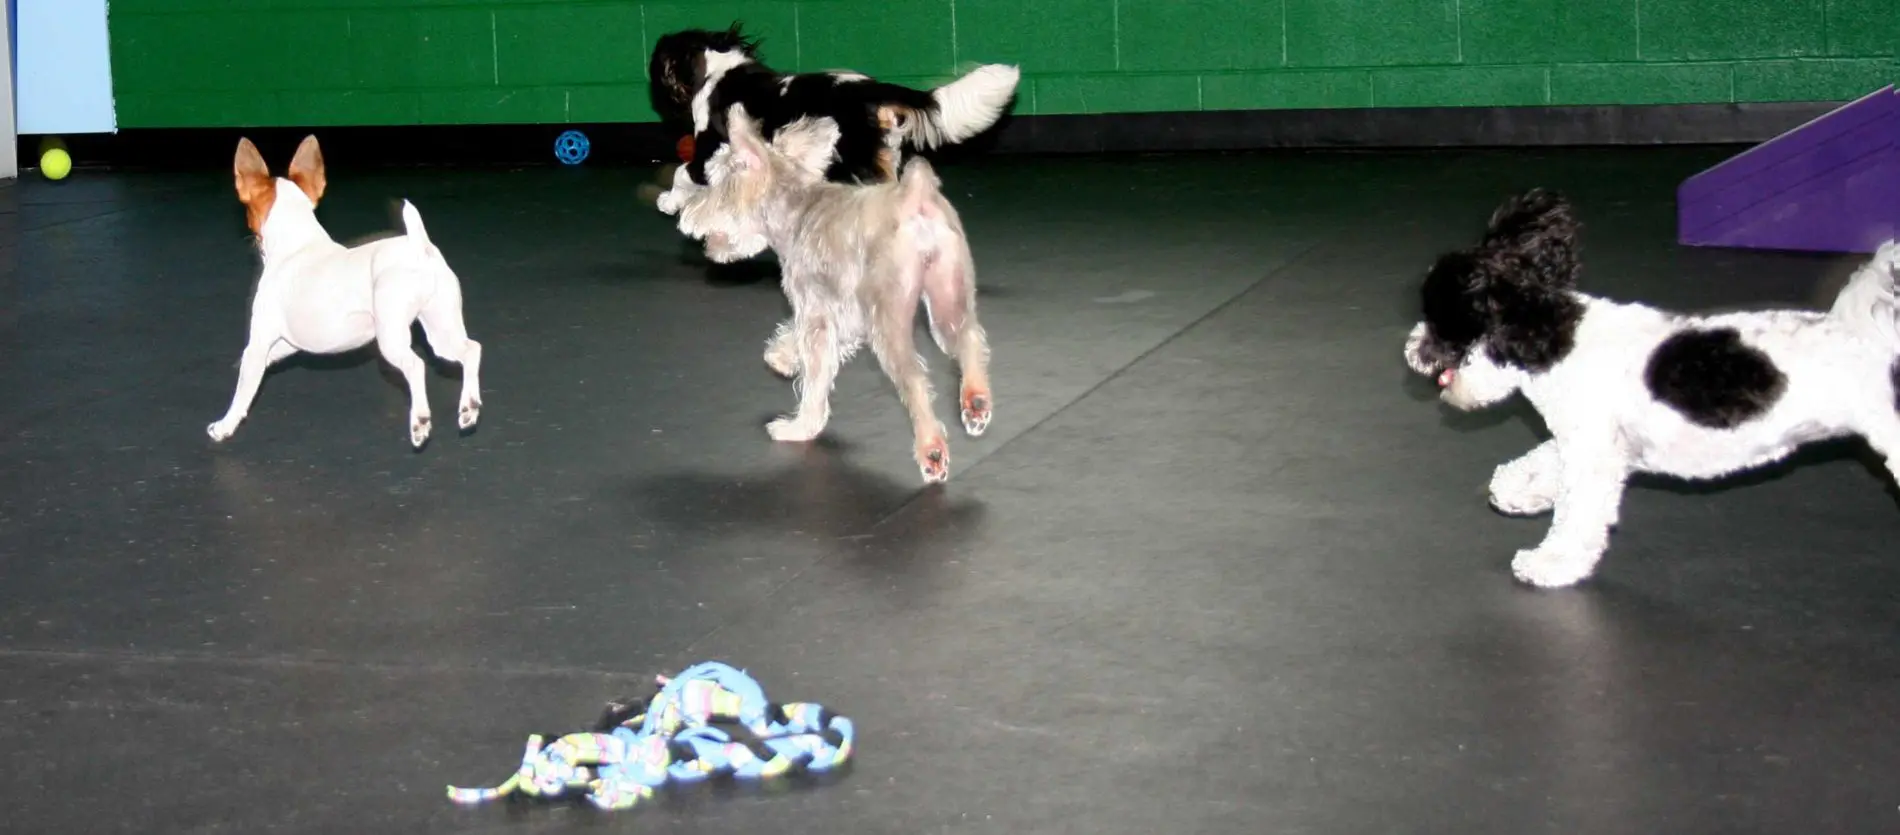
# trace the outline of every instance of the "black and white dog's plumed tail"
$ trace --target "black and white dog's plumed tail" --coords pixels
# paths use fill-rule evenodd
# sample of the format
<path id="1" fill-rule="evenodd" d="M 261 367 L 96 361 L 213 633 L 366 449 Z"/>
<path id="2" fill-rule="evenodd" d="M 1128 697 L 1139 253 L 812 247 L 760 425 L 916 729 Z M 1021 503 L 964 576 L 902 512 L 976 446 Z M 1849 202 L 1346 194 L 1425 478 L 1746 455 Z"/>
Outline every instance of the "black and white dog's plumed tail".
<path id="1" fill-rule="evenodd" d="M 802 119 L 830 119 L 838 125 L 837 153 L 825 176 L 835 182 L 881 182 L 895 178 L 904 149 L 928 150 L 969 141 L 999 122 L 1015 98 L 1021 70 L 1011 65 L 983 65 L 940 87 L 925 91 L 883 81 L 849 70 L 781 74 L 761 61 L 758 39 L 746 36 L 737 22 L 725 30 L 685 30 L 664 35 L 656 43 L 648 69 L 655 110 L 669 122 L 691 127 L 694 157 L 685 163 L 686 187 L 708 185 L 705 166 L 726 144 L 726 116 L 734 106 L 742 106 L 769 140 L 782 128 Z M 687 197 L 677 176 L 674 191 L 659 201 L 661 210 L 672 214 Z"/>
<path id="2" fill-rule="evenodd" d="M 930 149 L 964 142 L 984 132 L 999 120 L 1014 98 L 1020 78 L 1019 68 L 1005 65 L 986 65 L 929 92 L 930 106 L 926 108 L 903 108 L 902 112 L 909 117 L 902 126 L 904 138 L 916 147 Z"/>

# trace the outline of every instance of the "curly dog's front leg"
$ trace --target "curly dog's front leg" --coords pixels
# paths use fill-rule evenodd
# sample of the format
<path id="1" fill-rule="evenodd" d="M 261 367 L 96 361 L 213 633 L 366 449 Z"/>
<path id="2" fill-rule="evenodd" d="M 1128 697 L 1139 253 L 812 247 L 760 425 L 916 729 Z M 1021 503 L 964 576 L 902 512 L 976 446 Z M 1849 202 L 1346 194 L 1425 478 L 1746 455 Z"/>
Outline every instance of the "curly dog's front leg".
<path id="1" fill-rule="evenodd" d="M 1575 585 L 1593 573 L 1607 547 L 1610 530 L 1615 525 L 1628 474 L 1627 460 L 1613 443 L 1569 442 L 1556 446 L 1558 472 L 1554 522 L 1543 541 L 1534 549 L 1519 551 L 1512 563 L 1514 573 L 1520 580 L 1546 589 Z"/>

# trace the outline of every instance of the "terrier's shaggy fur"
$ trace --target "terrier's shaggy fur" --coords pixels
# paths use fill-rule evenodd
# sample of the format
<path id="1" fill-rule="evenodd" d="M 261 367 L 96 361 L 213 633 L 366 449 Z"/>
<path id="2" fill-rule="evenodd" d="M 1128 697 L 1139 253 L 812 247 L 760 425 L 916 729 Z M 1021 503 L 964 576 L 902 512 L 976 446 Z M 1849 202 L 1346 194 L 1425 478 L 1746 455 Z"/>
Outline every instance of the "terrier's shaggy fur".
<path id="1" fill-rule="evenodd" d="M 867 340 L 885 373 L 896 386 L 913 423 L 915 459 L 926 482 L 941 482 L 949 477 L 949 454 L 943 426 L 932 413 L 930 387 L 914 338 L 916 312 L 922 303 L 936 344 L 958 362 L 962 376 L 959 400 L 963 428 L 971 437 L 983 434 L 992 418 L 993 398 L 988 374 L 989 350 L 985 332 L 977 318 L 974 263 L 959 216 L 942 194 L 937 176 L 925 160 L 912 158 L 896 182 L 855 186 L 826 181 L 824 171 L 833 158 L 838 128 L 830 119 L 803 119 L 783 127 L 769 144 L 742 107 L 735 106 L 728 117 L 732 147 L 704 200 L 688 209 L 689 221 L 711 216 L 706 237 L 708 256 L 724 262 L 750 256 L 752 244 L 769 245 L 778 255 L 792 315 L 767 343 L 764 359 L 774 371 L 797 380 L 801 402 L 795 414 L 772 421 L 767 432 L 777 441 L 808 441 L 818 436 L 828 423 L 830 393 L 839 369 Z"/>

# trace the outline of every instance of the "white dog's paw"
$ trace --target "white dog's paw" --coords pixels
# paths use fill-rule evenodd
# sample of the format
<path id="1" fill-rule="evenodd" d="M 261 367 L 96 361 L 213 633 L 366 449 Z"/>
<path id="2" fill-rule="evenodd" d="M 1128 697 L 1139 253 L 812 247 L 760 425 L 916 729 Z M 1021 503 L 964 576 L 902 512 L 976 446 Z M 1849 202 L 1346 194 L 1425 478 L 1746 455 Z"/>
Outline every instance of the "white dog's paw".
<path id="1" fill-rule="evenodd" d="M 1517 553 L 1512 563 L 1513 574 L 1522 582 L 1542 588 L 1560 588 L 1574 585 L 1592 575 L 1600 556 L 1580 550 L 1558 546 L 1542 546 L 1538 548 L 1521 550 Z"/>
<path id="2" fill-rule="evenodd" d="M 1554 479 L 1539 478 L 1539 473 L 1523 469 L 1511 469 L 1507 466 L 1499 468 L 1489 487 L 1489 501 L 1492 507 L 1505 514 L 1517 516 L 1530 516 L 1549 512 L 1555 507 L 1557 486 Z"/>
<path id="3" fill-rule="evenodd" d="M 481 405 L 480 399 L 471 397 L 464 400 L 460 405 L 458 415 L 458 427 L 463 430 L 467 430 L 473 427 L 478 422 Z"/>
<path id="4" fill-rule="evenodd" d="M 781 417 L 768 423 L 766 428 L 769 436 L 775 441 L 784 442 L 807 442 L 817 437 L 822 428 L 790 417 Z"/>
<path id="5" fill-rule="evenodd" d="M 430 435 L 432 420 L 429 414 L 412 416 L 410 424 L 410 439 L 413 447 L 419 450 L 423 447 Z"/>
<path id="6" fill-rule="evenodd" d="M 221 420 L 208 425 L 207 433 L 213 442 L 222 442 L 228 439 L 235 433 L 240 421 L 228 420 Z"/>

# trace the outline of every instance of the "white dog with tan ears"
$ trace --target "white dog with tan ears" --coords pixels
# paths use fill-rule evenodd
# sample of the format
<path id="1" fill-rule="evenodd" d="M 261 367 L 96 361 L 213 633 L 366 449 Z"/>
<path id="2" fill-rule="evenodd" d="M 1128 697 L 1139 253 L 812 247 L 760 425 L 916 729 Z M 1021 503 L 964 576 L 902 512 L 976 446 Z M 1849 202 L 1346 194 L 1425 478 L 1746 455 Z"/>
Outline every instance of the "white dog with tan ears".
<path id="1" fill-rule="evenodd" d="M 248 341 L 240 360 L 237 387 L 227 414 L 206 429 L 214 442 L 229 439 L 244 419 L 269 366 L 297 352 L 339 354 L 376 342 L 383 357 L 402 373 L 410 393 L 409 435 L 413 447 L 420 448 L 430 436 L 431 414 L 424 385 L 424 360 L 413 351 L 410 327 L 419 320 L 435 355 L 462 366 L 463 378 L 457 425 L 464 430 L 476 425 L 481 407 L 479 380 L 482 345 L 468 338 L 463 319 L 461 284 L 437 247 L 430 242 L 418 211 L 406 200 L 401 211 L 406 234 L 347 248 L 333 240 L 314 215 L 326 185 L 323 157 L 314 135 L 301 142 L 285 178 L 274 178 L 251 141 L 240 139 L 234 166 L 236 189 L 262 254 L 262 271 L 252 308 Z"/>
<path id="2" fill-rule="evenodd" d="M 1828 312 L 1777 310 L 1693 316 L 1578 293 L 1578 228 L 1566 200 L 1536 189 L 1500 206 L 1479 244 L 1440 256 L 1422 284 L 1423 321 L 1415 326 L 1403 352 L 1411 370 L 1438 380 L 1443 402 L 1467 412 L 1495 405 L 1521 391 L 1542 416 L 1552 437 L 1522 457 L 1498 467 L 1489 486 L 1492 506 L 1511 515 L 1532 515 L 1554 510 L 1554 521 L 1540 545 L 1517 553 L 1512 565 L 1518 579 L 1540 587 L 1567 587 L 1592 575 L 1608 545 L 1629 475 L 1638 472 L 1701 480 L 1724 477 L 1783 459 L 1806 442 L 1859 435 L 1900 478 L 1900 244 L 1890 241 L 1856 272 Z"/>

